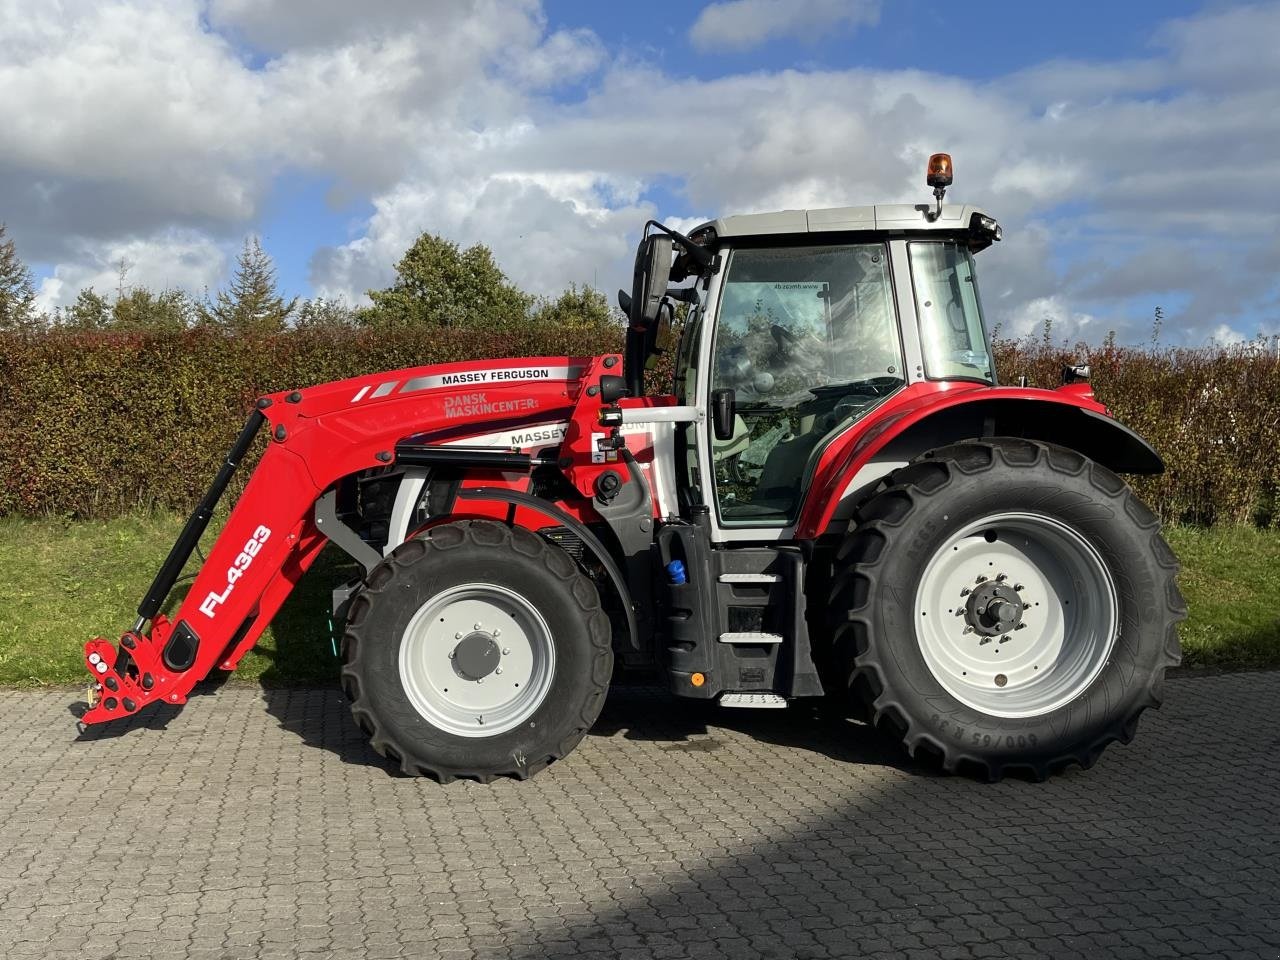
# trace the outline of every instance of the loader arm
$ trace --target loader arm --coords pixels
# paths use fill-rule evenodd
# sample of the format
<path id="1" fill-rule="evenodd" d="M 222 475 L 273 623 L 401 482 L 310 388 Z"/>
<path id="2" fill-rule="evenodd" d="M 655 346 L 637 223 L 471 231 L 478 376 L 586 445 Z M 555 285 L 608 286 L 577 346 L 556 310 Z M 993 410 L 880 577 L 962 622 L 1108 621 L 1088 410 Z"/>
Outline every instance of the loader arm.
<path id="1" fill-rule="evenodd" d="M 95 681 L 90 707 L 80 720 L 89 725 L 128 715 L 155 701 L 182 705 L 194 686 L 216 669 L 232 670 L 253 645 L 329 539 L 316 522 L 315 503 L 344 476 L 393 465 L 398 441 L 412 436 L 417 444 L 442 443 L 482 431 L 567 417 L 613 358 L 556 357 L 474 362 L 412 368 L 262 397 L 214 482 L 182 532 L 138 610 L 138 619 L 117 646 L 100 637 L 86 643 L 85 662 Z M 188 592 L 171 619 L 159 612 L 241 459 L 262 427 L 268 429 L 269 443 Z M 515 461 L 488 468 L 499 482 L 519 468 Z M 589 458 L 589 438 L 574 438 Z"/>

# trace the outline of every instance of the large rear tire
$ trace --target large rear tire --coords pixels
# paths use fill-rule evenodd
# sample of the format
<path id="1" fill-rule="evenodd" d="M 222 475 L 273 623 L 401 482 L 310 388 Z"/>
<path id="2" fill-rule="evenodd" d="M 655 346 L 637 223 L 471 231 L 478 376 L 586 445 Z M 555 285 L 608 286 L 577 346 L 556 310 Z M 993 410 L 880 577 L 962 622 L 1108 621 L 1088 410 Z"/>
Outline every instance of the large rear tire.
<path id="1" fill-rule="evenodd" d="M 1116 474 L 1068 449 L 1028 440 L 1003 438 L 959 443 L 935 450 L 895 473 L 861 509 L 838 555 L 833 580 L 834 662 L 862 714 L 900 741 L 913 756 L 932 756 L 946 769 L 994 780 L 1016 770 L 1039 779 L 1074 763 L 1090 767 L 1110 742 L 1131 740 L 1143 709 L 1159 705 L 1164 672 L 1180 660 L 1175 626 L 1186 614 L 1176 583 L 1177 560 L 1160 535 L 1158 521 Z"/>
<path id="2" fill-rule="evenodd" d="M 368 577 L 366 588 L 352 602 L 344 639 L 342 680 L 355 719 L 378 753 L 398 763 L 405 774 L 430 776 L 444 783 L 460 777 L 487 782 L 496 776 L 529 777 L 570 752 L 592 726 L 603 705 L 612 671 L 611 628 L 594 586 L 563 550 L 528 531 L 488 521 L 461 521 L 437 526 L 397 547 Z"/>

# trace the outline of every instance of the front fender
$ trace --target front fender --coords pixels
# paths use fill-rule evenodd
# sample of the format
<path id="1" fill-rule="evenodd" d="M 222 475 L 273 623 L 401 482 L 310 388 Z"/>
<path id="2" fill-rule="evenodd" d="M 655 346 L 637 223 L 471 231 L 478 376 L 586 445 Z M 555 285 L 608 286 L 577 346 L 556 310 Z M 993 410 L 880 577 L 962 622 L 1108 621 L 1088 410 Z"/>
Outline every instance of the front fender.
<path id="1" fill-rule="evenodd" d="M 1128 427 L 1112 418 L 1086 388 L 1070 387 L 1058 390 L 1001 387 L 935 391 L 926 383 L 902 392 L 899 402 L 888 403 L 831 445 L 817 465 L 808 496 L 797 521 L 796 537 L 814 539 L 829 527 L 842 501 L 872 487 L 892 467 L 913 460 L 925 451 L 964 439 L 1007 435 L 1048 442 L 1072 449 L 1118 473 L 1157 474 L 1164 471 L 1163 460 L 1150 444 Z"/>

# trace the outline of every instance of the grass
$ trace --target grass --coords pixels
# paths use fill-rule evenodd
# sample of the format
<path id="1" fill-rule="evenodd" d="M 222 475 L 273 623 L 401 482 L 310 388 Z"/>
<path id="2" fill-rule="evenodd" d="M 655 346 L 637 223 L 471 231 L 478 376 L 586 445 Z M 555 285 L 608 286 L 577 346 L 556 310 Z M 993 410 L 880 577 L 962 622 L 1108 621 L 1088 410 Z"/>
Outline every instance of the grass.
<path id="1" fill-rule="evenodd" d="M 133 515 L 117 520 L 76 522 L 3 518 L 0 524 L 0 685 L 25 686 L 88 682 L 81 660 L 82 642 L 98 634 L 114 640 L 134 619 L 134 610 L 182 525 L 180 518 L 164 515 Z M 1181 630 L 1185 665 L 1231 669 L 1280 666 L 1280 532 L 1231 527 L 1206 529 L 1172 528 L 1166 536 L 1183 562 L 1182 587 L 1190 608 L 1190 618 Z M 236 678 L 276 685 L 324 682 L 336 678 L 338 668 L 328 616 L 330 588 L 354 572 L 331 548 L 304 578 L 256 647 L 241 663 Z"/>
<path id="2" fill-rule="evenodd" d="M 1202 528 L 1168 528 L 1166 538 L 1182 563 L 1180 584 L 1191 614 L 1180 631 L 1184 666 L 1243 668 L 1280 667 L 1280 531 L 1242 527 Z"/>
<path id="3" fill-rule="evenodd" d="M 114 520 L 72 522 L 10 518 L 0 520 L 0 685 L 15 686 L 89 682 L 82 660 L 83 641 L 100 634 L 114 641 L 134 621 L 136 607 L 181 529 L 182 517 L 159 514 L 130 516 Z M 277 686 L 331 681 L 338 676 L 338 663 L 328 616 L 331 588 L 355 573 L 332 547 L 327 549 L 299 584 L 255 648 L 241 662 L 235 677 Z M 181 582 L 164 609 L 172 615 L 187 587 Z M 212 529 L 202 540 L 206 551 L 214 536 Z"/>

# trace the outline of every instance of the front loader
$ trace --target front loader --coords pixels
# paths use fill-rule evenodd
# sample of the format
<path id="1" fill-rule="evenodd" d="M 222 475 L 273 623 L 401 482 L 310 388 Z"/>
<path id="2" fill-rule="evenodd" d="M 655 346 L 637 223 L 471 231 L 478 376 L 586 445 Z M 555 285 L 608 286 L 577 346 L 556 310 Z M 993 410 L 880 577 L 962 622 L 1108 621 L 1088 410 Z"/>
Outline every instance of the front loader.
<path id="1" fill-rule="evenodd" d="M 974 271 L 974 256 L 1002 236 L 997 221 L 971 206 L 943 205 L 951 159 L 937 154 L 928 167 L 936 203 L 794 211 L 720 218 L 685 235 L 650 221 L 637 252 L 623 354 L 482 361 L 417 367 L 261 397 L 217 477 L 186 526 L 118 646 L 100 638 L 85 645 L 94 685 L 84 724 L 123 719 L 158 701 L 179 705 L 212 670 L 234 670 L 326 543 L 333 543 L 363 567 L 363 577 L 334 591 L 334 612 L 344 623 L 342 682 L 358 726 L 406 772 L 442 779 L 529 776 L 571 751 L 597 718 L 611 682 L 629 667 L 661 671 L 672 694 L 746 708 L 781 708 L 800 698 L 831 697 L 943 769 L 994 779 L 1014 770 L 1038 778 L 1074 763 L 1089 766 L 1109 742 L 1131 738 L 1142 710 L 1158 703 L 1164 670 L 1179 660 L 1175 626 L 1184 615 L 1172 552 L 1120 474 L 1160 472 L 1161 458 L 1094 398 L 1085 368 L 1068 368 L 1058 390 L 998 386 Z M 239 463 L 263 429 L 270 441 L 189 591 L 170 618 L 160 611 Z M 686 304 L 670 393 L 646 396 L 644 370 L 669 335 L 676 304 Z"/>

